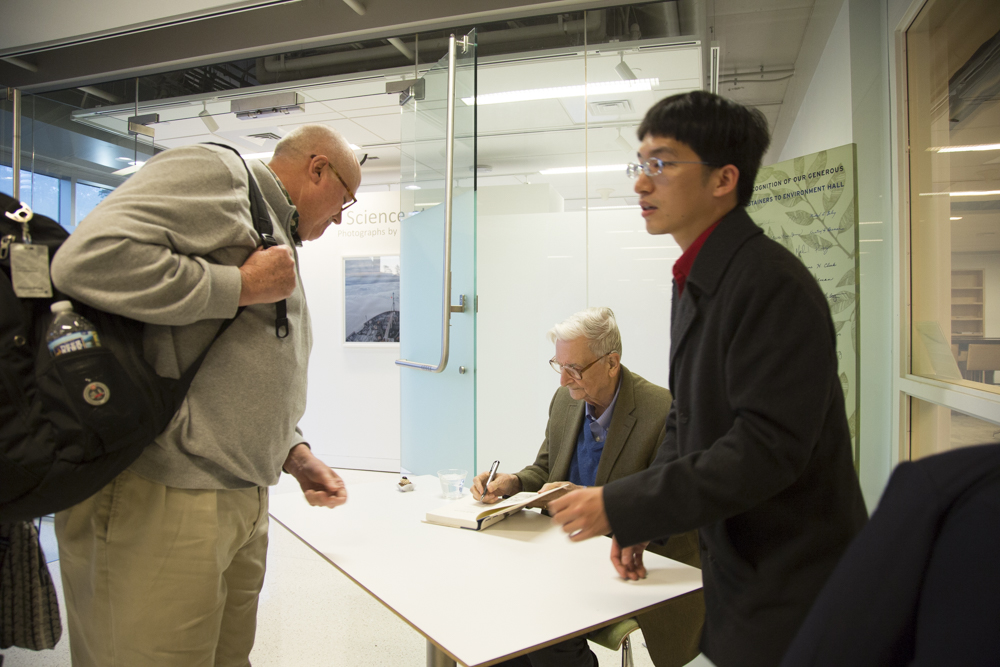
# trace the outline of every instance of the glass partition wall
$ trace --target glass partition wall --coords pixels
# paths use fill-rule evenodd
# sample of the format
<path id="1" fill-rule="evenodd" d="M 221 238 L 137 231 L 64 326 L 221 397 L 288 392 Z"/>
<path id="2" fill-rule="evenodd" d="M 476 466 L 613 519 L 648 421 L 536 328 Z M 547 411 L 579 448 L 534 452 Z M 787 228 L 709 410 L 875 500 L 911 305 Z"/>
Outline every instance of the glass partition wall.
<path id="1" fill-rule="evenodd" d="M 56 94 L 25 95 L 21 95 L 21 128 L 20 199 L 38 213 L 54 220 L 70 231 L 113 189 L 123 182 L 134 163 L 146 161 L 154 148 L 149 142 L 129 134 L 127 121 L 118 121 L 115 127 L 102 128 L 84 126 L 72 120 L 79 107 L 59 100 Z M 0 162 L 0 191 L 12 194 L 11 134 L 13 130 L 12 101 L 6 100 L 2 108 L 3 130 L 0 136 L 3 158 Z"/>
<path id="2" fill-rule="evenodd" d="M 1000 314 L 1000 101 L 996 94 L 1000 80 L 1000 15 L 991 1 L 979 0 L 957 3 L 932 0 L 926 3 L 905 33 L 908 143 L 911 319 L 909 373 L 935 387 L 941 403 L 914 398 L 910 399 L 910 456 L 914 458 L 950 448 L 995 440 L 989 428 L 971 428 L 962 424 L 1000 419 Z"/>
<path id="3" fill-rule="evenodd" d="M 472 362 L 452 356 L 447 372 L 459 373 L 468 433 L 449 436 L 465 454 L 453 464 L 480 470 L 499 457 L 503 470 L 515 470 L 533 461 L 543 437 L 548 405 L 560 379 L 547 364 L 554 351 L 545 334 L 555 323 L 588 306 L 610 306 L 623 329 L 623 364 L 651 381 L 666 385 L 669 342 L 670 266 L 680 253 L 670 237 L 647 236 L 625 165 L 635 159 L 638 125 L 650 105 L 669 94 L 702 88 L 701 44 L 689 35 L 693 20 L 676 1 L 562 14 L 482 27 L 478 32 L 475 80 L 462 91 L 457 109 L 475 109 L 472 130 L 458 123 L 456 151 L 455 194 L 475 207 L 474 226 L 455 249 L 454 263 L 471 267 L 472 285 L 453 288 L 453 304 L 465 293 L 467 312 L 452 315 L 451 336 L 462 339 L 460 319 L 474 313 L 467 346 Z M 394 471 L 404 468 L 427 473 L 440 465 L 431 445 L 401 457 L 401 430 L 423 429 L 430 439 L 446 436 L 418 411 L 409 427 L 401 422 L 404 373 L 394 362 L 411 354 L 405 341 L 423 324 L 402 321 L 395 341 L 359 341 L 352 324 L 401 307 L 393 298 L 382 304 L 355 301 L 347 288 L 349 266 L 379 266 L 368 273 L 398 270 L 404 299 L 409 279 L 427 278 L 426 297 L 440 298 L 440 274 L 418 271 L 408 278 L 401 230 L 430 219 L 443 198 L 443 179 L 433 177 L 445 154 L 445 142 L 423 146 L 420 160 L 404 154 L 407 114 L 406 81 L 430 75 L 443 52 L 447 34 L 401 36 L 399 46 L 359 44 L 356 49 L 263 58 L 239 63 L 243 82 L 225 89 L 199 90 L 206 79 L 235 71 L 235 63 L 197 71 L 142 78 L 137 110 L 135 79 L 101 87 L 111 99 L 96 100 L 75 90 L 42 95 L 25 115 L 36 120 L 33 172 L 26 138 L 23 167 L 30 175 L 58 180 L 60 221 L 69 228 L 155 151 L 212 140 L 236 146 L 246 158 L 269 158 L 279 138 L 303 122 L 322 122 L 344 133 L 363 162 L 359 202 L 346 212 L 341 225 L 298 250 L 315 333 L 307 411 L 301 426 L 318 454 L 333 466 Z M 136 116 L 154 133 L 153 141 L 129 134 L 128 118 Z M 446 400 L 431 390 L 416 389 L 431 406 Z M 375 63 L 396 63 L 370 72 L 363 69 L 367 51 Z M 280 109 L 267 100 L 277 95 L 291 96 Z M 425 328 L 441 329 L 436 314 Z M 350 71 L 335 63 L 361 62 Z"/>
<path id="4" fill-rule="evenodd" d="M 588 12 L 581 45 L 543 60 L 485 63 L 480 66 L 480 170 L 477 260 L 480 302 L 478 345 L 479 380 L 478 469 L 483 471 L 498 457 L 508 472 L 533 462 L 544 436 L 548 407 L 560 380 L 547 363 L 555 352 L 547 330 L 574 313 L 590 306 L 608 306 L 614 311 L 623 337 L 623 364 L 650 381 L 667 386 L 671 266 L 681 252 L 671 238 L 647 235 L 631 180 L 625 175 L 625 165 L 636 160 L 638 126 L 650 106 L 667 95 L 701 88 L 701 47 L 689 39 L 602 41 L 609 17 L 602 13 Z"/>

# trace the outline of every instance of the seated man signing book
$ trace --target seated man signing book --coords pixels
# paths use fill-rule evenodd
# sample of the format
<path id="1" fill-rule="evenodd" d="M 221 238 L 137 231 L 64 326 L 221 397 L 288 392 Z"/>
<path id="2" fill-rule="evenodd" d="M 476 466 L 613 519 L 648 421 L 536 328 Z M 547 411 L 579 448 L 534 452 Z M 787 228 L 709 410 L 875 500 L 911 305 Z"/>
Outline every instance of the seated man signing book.
<path id="1" fill-rule="evenodd" d="M 548 336 L 555 345 L 555 355 L 549 364 L 560 374 L 560 385 L 551 402 L 545 437 L 534 463 L 515 474 L 498 472 L 486 490 L 484 501 L 490 503 L 522 491 L 537 491 L 568 482 L 578 486 L 598 486 L 648 468 L 665 434 L 665 420 L 671 404 L 671 393 L 631 372 L 621 364 L 621 336 L 612 310 L 595 307 L 579 312 L 549 331 Z M 697 655 L 705 605 L 700 592 L 683 597 L 638 618 L 652 660 L 659 667 L 684 665 Z M 503 663 L 504 667 L 596 666 L 599 661 L 581 636 Z M 694 532 L 676 535 L 663 545 L 650 547 L 654 552 L 690 565 L 699 566 L 697 541 Z M 482 495 L 489 472 L 483 472 L 474 479 L 472 493 L 476 500 Z"/>

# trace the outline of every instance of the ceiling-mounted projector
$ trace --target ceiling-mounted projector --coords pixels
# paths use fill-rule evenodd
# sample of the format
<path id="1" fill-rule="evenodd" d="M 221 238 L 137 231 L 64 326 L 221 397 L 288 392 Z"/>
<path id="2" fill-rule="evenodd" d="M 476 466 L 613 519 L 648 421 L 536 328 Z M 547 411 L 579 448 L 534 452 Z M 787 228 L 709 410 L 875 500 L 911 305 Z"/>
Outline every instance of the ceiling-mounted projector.
<path id="1" fill-rule="evenodd" d="M 243 120 L 299 113 L 304 112 L 304 98 L 299 92 L 287 92 L 231 100 L 231 112 L 235 114 L 238 119 Z"/>

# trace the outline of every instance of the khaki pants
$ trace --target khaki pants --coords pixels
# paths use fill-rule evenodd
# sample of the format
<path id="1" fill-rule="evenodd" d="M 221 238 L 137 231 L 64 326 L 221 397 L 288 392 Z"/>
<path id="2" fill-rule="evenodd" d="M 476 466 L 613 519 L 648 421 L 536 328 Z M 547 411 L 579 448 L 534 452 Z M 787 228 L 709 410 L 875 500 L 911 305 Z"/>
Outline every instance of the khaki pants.
<path id="1" fill-rule="evenodd" d="M 254 640 L 258 597 L 264 580 L 268 524 L 268 495 L 266 487 L 235 490 L 184 490 L 163 486 L 126 471 L 89 499 L 56 515 L 56 526 L 74 667 L 177 667 L 246 666 Z"/>

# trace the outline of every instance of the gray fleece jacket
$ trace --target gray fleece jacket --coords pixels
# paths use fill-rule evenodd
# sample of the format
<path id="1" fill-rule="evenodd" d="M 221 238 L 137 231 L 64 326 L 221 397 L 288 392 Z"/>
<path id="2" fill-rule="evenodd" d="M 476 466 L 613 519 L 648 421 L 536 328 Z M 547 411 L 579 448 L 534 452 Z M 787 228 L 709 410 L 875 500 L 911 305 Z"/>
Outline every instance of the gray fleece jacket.
<path id="1" fill-rule="evenodd" d="M 51 264 L 54 283 L 61 291 L 90 305 L 145 322 L 144 355 L 160 375 L 177 378 L 210 342 L 222 321 L 236 314 L 241 288 L 239 267 L 261 242 L 250 219 L 247 174 L 239 158 L 229 150 L 202 145 L 171 149 L 154 157 L 88 215 L 62 246 Z M 195 378 L 186 399 L 167 428 L 130 468 L 140 476 L 173 487 L 191 489 L 229 489 L 276 484 L 289 449 L 304 440 L 296 425 L 305 410 L 307 366 L 311 343 L 310 321 L 300 278 L 293 294 L 288 300 L 289 336 L 279 340 L 274 333 L 275 305 L 265 304 L 248 307 L 211 350 Z M 293 211 L 270 170 L 257 160 L 247 162 L 267 203 L 278 242 L 291 246 L 290 225 Z"/>

